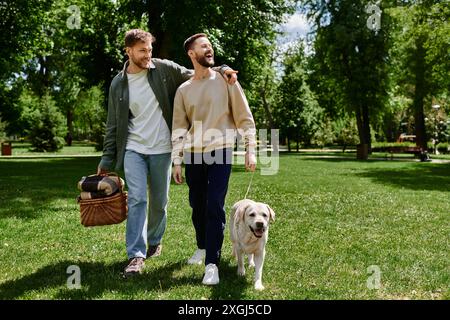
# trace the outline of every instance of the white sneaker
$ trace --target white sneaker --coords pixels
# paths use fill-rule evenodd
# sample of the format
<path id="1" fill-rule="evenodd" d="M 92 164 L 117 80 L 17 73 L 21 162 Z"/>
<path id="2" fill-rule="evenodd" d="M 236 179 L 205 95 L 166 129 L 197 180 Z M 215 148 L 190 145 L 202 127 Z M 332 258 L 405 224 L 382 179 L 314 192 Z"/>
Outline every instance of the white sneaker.
<path id="1" fill-rule="evenodd" d="M 204 249 L 197 249 L 194 253 L 192 257 L 188 260 L 188 264 L 202 264 L 205 258 L 206 252 L 206 250 Z"/>
<path id="2" fill-rule="evenodd" d="M 216 265 L 211 263 L 212 264 L 208 264 L 205 269 L 205 274 L 202 283 L 206 285 L 215 285 L 219 283 L 219 273 L 218 269 Z"/>

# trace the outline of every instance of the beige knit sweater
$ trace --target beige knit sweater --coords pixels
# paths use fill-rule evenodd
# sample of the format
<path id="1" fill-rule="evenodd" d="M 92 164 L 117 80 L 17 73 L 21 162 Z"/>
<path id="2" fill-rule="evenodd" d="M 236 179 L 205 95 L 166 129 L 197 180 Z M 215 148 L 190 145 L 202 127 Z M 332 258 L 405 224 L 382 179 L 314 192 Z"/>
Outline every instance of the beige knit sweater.
<path id="1" fill-rule="evenodd" d="M 181 164 L 184 151 L 193 152 L 209 152 L 216 149 L 233 148 L 237 129 L 243 135 L 247 151 L 255 153 L 256 144 L 256 132 L 255 123 L 243 90 L 237 81 L 234 85 L 229 85 L 221 75 L 215 72 L 208 78 L 200 80 L 191 79 L 183 83 L 178 89 L 175 96 L 172 131 L 172 160 L 175 165 Z"/>

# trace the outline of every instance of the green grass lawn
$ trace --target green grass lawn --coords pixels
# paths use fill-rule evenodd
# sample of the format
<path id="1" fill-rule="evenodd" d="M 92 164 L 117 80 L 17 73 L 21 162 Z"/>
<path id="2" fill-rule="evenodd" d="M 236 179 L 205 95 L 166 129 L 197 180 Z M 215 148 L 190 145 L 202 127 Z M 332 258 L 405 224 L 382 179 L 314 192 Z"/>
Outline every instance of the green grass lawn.
<path id="1" fill-rule="evenodd" d="M 256 292 L 253 288 L 253 269 L 242 279 L 236 275 L 236 263 L 232 257 L 227 225 L 220 269 L 220 284 L 211 288 L 202 285 L 203 266 L 186 265 L 186 261 L 195 249 L 194 230 L 191 222 L 186 185 L 171 185 L 167 232 L 163 241 L 162 256 L 147 261 L 144 275 L 124 281 L 120 275 L 126 262 L 125 245 L 125 223 L 112 226 L 86 228 L 80 225 L 76 183 L 84 175 L 94 173 L 98 158 L 18 159 L 0 159 L 0 299 L 406 299 L 449 299 L 449 259 L 450 165 L 443 164 L 391 161 L 376 161 L 358 162 L 351 159 L 317 159 L 283 154 L 280 158 L 280 171 L 275 175 L 265 177 L 255 173 L 249 198 L 268 203 L 276 213 L 276 220 L 271 226 L 263 275 L 264 292 Z M 251 175 L 238 164 L 233 169 L 226 205 L 227 212 L 235 201 L 243 198 Z M 67 288 L 67 267 L 77 265 L 81 271 L 81 289 Z M 373 276 L 366 270 L 375 264 L 381 271 L 381 287 L 369 290 L 367 283 Z"/>
<path id="2" fill-rule="evenodd" d="M 95 151 L 95 145 L 92 143 L 74 141 L 71 147 L 65 146 L 60 150 L 56 152 L 35 152 L 31 151 L 31 143 L 25 142 L 12 142 L 12 156 L 28 156 L 32 157 L 47 156 L 52 156 L 85 155 L 101 155 L 101 152 Z"/>

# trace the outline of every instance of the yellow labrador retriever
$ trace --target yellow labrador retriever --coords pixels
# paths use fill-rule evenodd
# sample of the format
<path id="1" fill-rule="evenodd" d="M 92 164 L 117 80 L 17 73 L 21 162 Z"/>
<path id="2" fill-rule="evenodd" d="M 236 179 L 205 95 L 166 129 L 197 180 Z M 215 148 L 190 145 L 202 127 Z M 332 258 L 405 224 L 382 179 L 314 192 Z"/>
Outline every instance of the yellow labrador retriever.
<path id="1" fill-rule="evenodd" d="M 241 276 L 245 275 L 244 259 L 243 255 L 247 253 L 249 266 L 255 266 L 255 282 L 254 286 L 256 290 L 264 290 L 261 279 L 265 255 L 265 246 L 268 239 L 269 222 L 275 220 L 275 212 L 266 204 L 247 199 L 238 201 L 234 204 L 231 211 L 230 228 L 230 235 L 233 249 L 233 255 L 237 258 L 238 268 L 237 273 Z"/>

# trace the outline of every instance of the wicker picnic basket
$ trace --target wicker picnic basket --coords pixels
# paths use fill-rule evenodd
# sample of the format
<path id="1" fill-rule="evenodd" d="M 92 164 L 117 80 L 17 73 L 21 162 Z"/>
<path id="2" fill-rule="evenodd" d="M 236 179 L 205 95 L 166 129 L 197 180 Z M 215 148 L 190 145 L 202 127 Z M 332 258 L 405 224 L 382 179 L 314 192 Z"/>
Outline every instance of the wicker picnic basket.
<path id="1" fill-rule="evenodd" d="M 127 192 L 123 191 L 123 186 L 119 185 L 119 191 L 113 195 L 101 198 L 84 200 L 79 197 L 77 199 L 80 206 L 80 212 L 81 224 L 86 227 L 116 224 L 120 223 L 126 219 L 128 210 L 127 201 Z M 120 177 L 119 182 L 120 184 Z"/>

